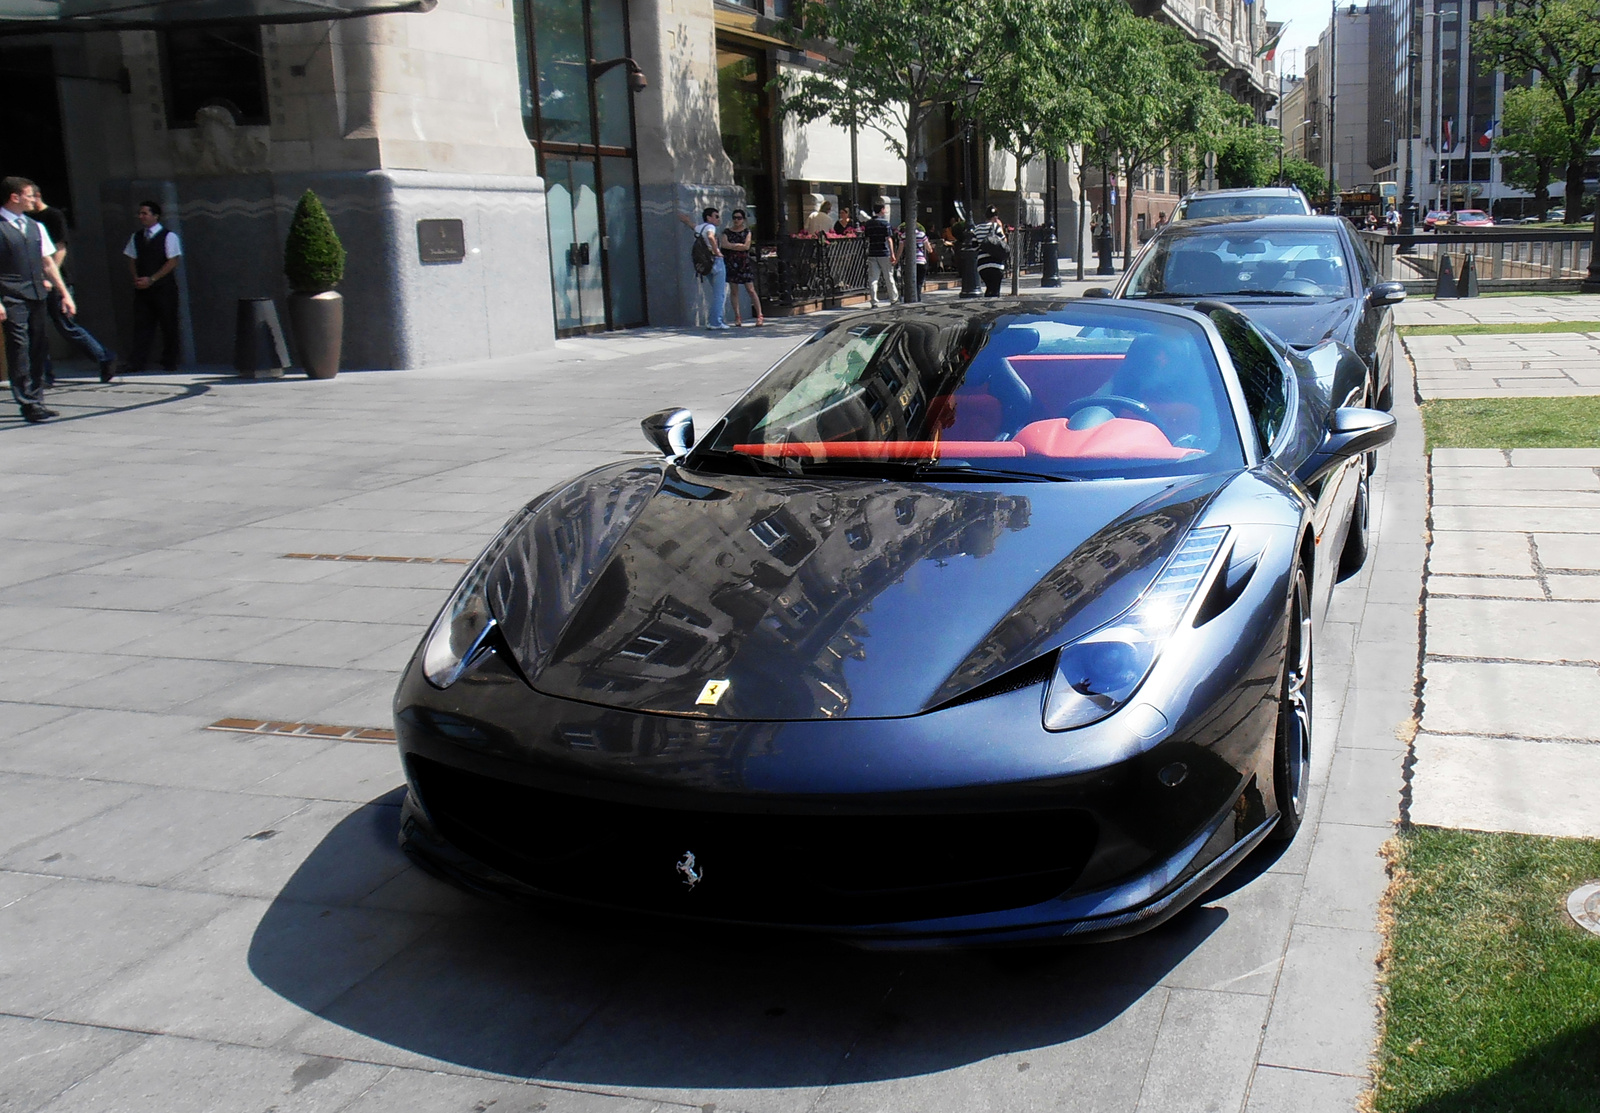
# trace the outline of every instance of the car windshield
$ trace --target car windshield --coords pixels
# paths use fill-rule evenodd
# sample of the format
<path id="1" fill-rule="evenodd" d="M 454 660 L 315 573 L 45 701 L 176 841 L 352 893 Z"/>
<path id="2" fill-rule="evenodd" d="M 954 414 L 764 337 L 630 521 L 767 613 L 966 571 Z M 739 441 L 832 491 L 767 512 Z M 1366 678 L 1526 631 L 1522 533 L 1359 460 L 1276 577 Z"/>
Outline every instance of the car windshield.
<path id="1" fill-rule="evenodd" d="M 1349 297 L 1351 286 L 1340 238 L 1333 232 L 1295 230 L 1264 231 L 1225 225 L 1163 239 L 1138 261 L 1123 295 L 1131 298 L 1220 296 Z"/>
<path id="2" fill-rule="evenodd" d="M 1298 197 L 1279 195 L 1274 196 L 1246 195 L 1236 196 L 1220 195 L 1208 197 L 1198 197 L 1183 202 L 1179 214 L 1179 219 L 1188 220 L 1222 216 L 1284 215 L 1308 215 L 1308 209 Z"/>
<path id="3" fill-rule="evenodd" d="M 792 352 L 733 407 L 687 462 L 692 469 L 791 474 L 1064 480 L 1208 473 L 1243 466 L 1242 446 L 1217 361 L 1201 326 L 1185 319 L 1108 305 L 1076 302 L 1041 312 L 1002 311 L 975 318 L 968 309 L 933 309 L 834 325 Z"/>

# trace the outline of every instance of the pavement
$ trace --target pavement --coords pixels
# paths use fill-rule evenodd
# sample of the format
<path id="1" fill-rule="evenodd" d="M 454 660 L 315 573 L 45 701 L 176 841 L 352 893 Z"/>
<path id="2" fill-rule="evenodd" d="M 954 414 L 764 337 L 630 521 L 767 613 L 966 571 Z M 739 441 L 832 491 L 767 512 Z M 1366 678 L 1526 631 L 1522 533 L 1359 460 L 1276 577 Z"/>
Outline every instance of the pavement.
<path id="1" fill-rule="evenodd" d="M 145 376 L 106 387 L 81 376 L 50 395 L 64 419 L 37 427 L 0 417 L 0 704 L 0 1111 L 322 1111 L 838 1111 L 863 1110 L 1350 1111 L 1365 1087 L 1376 1027 L 1377 905 L 1387 881 L 1378 851 L 1398 819 L 1418 648 L 1426 489 L 1420 423 L 1408 389 L 1397 392 L 1401 432 L 1374 480 L 1374 546 L 1365 570 L 1339 587 L 1318 636 L 1313 790 L 1307 824 L 1286 852 L 1260 854 L 1187 913 L 1135 940 L 1051 952 L 869 955 L 823 943 L 529 911 L 468 898 L 415 870 L 394 847 L 402 779 L 393 747 L 357 733 L 386 726 L 395 677 L 461 568 L 516 506 L 549 484 L 622 453 L 647 453 L 637 419 L 668 404 L 689 404 L 703 425 L 816 322 L 816 318 L 712 335 L 652 330 L 562 342 L 549 356 L 428 370 L 251 383 L 216 375 Z M 289 734 L 207 729 L 230 718 L 271 724 Z"/>
<path id="2" fill-rule="evenodd" d="M 1600 449 L 1436 449 L 1430 459 L 1431 548 L 1429 553 L 1420 731 L 1415 739 L 1407 819 L 1434 826 L 1572 837 L 1600 837 L 1600 811 L 1594 807 L 1592 786 L 1600 782 L 1600 724 L 1593 715 L 1600 686 Z M 1600 333 L 1560 333 L 1407 337 L 1421 398 L 1600 395 Z M 1406 303 L 1404 324 L 1440 314 L 1462 323 L 1596 319 L 1600 298 L 1544 297 Z M 1504 303 L 1515 303 L 1517 312 L 1507 318 Z"/>

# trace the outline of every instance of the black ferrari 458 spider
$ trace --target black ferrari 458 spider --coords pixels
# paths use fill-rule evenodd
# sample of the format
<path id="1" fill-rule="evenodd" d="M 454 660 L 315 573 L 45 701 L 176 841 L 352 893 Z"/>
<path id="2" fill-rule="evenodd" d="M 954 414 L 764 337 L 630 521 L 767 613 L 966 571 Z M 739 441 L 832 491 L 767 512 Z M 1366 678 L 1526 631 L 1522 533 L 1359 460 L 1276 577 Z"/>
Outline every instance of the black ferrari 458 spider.
<path id="1" fill-rule="evenodd" d="M 1393 437 L 1392 417 L 1350 404 L 1367 396 L 1363 361 L 1333 342 L 1304 353 L 1281 346 L 1229 306 L 1023 299 L 912 306 L 844 318 L 810 337 L 776 365 L 697 442 L 688 410 L 664 411 L 643 423 L 661 458 L 603 466 L 528 502 L 470 567 L 414 656 L 396 694 L 396 722 L 408 786 L 401 841 L 422 864 L 473 890 L 575 901 L 631 912 L 821 931 L 871 947 L 1109 938 L 1151 928 L 1203 893 L 1266 838 L 1291 839 L 1305 811 L 1312 740 L 1312 636 L 1334 582 L 1366 556 L 1361 457 Z"/>

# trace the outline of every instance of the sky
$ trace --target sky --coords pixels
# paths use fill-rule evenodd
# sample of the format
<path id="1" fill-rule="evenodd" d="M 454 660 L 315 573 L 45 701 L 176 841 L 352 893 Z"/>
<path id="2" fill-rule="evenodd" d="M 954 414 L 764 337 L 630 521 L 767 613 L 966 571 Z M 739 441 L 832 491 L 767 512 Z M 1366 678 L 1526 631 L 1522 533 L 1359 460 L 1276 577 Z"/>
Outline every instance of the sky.
<path id="1" fill-rule="evenodd" d="M 1289 25 L 1279 46 L 1277 55 L 1280 71 L 1285 75 L 1304 75 L 1304 48 L 1315 45 L 1320 32 L 1327 27 L 1330 14 L 1330 0 L 1261 0 L 1265 3 L 1266 17 L 1271 22 L 1287 22 Z M 1350 0 L 1346 0 L 1340 7 L 1347 9 Z M 1365 0 L 1358 0 L 1361 6 L 1365 7 Z"/>

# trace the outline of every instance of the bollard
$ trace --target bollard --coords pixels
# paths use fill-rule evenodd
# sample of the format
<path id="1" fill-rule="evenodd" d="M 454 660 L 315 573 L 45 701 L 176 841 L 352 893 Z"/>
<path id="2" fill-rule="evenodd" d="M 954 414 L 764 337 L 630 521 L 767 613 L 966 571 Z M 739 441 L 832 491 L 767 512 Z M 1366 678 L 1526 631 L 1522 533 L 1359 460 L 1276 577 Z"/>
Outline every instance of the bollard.
<path id="1" fill-rule="evenodd" d="M 1438 271 L 1434 296 L 1435 300 L 1458 297 L 1457 286 L 1454 274 L 1450 255 L 1441 253 L 1438 257 Z"/>
<path id="2" fill-rule="evenodd" d="M 1475 258 L 1473 254 L 1468 254 L 1464 257 L 1461 275 L 1457 283 L 1456 297 L 1460 298 L 1479 297 L 1479 283 L 1475 265 Z"/>
<path id="3" fill-rule="evenodd" d="M 291 363 L 274 302 L 272 298 L 240 298 L 237 304 L 234 368 L 240 377 L 252 379 L 282 379 L 284 370 Z"/>

